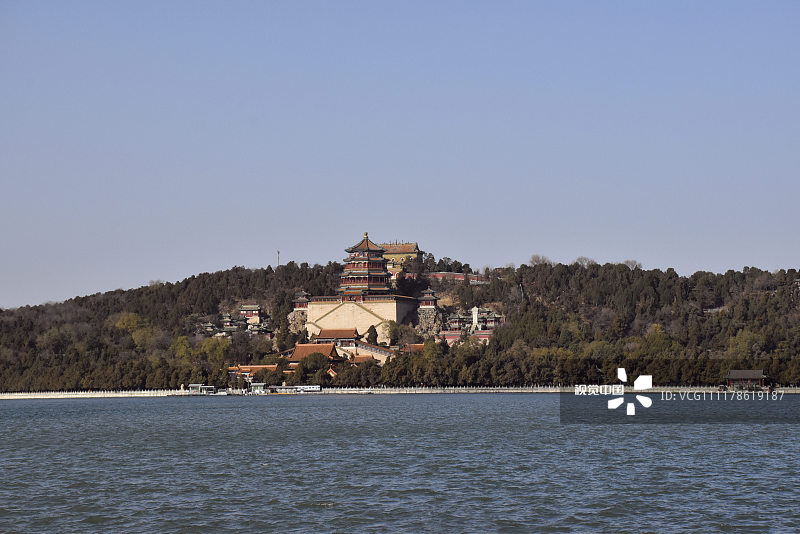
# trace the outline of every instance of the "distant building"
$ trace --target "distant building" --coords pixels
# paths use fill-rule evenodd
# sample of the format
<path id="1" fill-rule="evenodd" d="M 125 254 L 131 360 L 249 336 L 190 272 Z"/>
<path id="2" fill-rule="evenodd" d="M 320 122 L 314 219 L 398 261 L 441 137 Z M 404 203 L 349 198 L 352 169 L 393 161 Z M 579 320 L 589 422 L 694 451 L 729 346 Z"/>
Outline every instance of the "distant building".
<path id="1" fill-rule="evenodd" d="M 377 361 L 381 365 L 385 364 L 389 359 L 395 356 L 395 351 L 388 347 L 378 345 L 374 345 L 361 341 L 356 341 L 355 346 L 351 348 L 345 349 L 346 353 L 350 357 L 352 361 L 358 362 L 360 357 L 369 356 Z"/>
<path id="2" fill-rule="evenodd" d="M 332 296 L 311 296 L 304 292 L 298 293 L 294 300 L 294 313 L 304 313 L 304 324 L 309 335 L 317 335 L 324 329 L 355 329 L 360 332 L 366 332 L 371 325 L 376 328 L 380 342 L 388 341 L 385 327 L 391 320 L 400 323 L 409 321 L 418 304 L 415 298 L 392 294 L 389 285 L 390 274 L 387 269 L 387 261 L 383 256 L 385 249 L 371 241 L 365 232 L 363 239 L 355 245 L 346 249 L 348 257 L 344 259 L 345 264 L 337 294 Z"/>
<path id="3" fill-rule="evenodd" d="M 332 343 L 339 347 L 354 347 L 356 342 L 361 338 L 356 328 L 348 328 L 346 329 L 323 329 L 313 337 L 312 342 L 316 344 L 325 344 Z"/>
<path id="4" fill-rule="evenodd" d="M 434 272 L 427 275 L 430 280 L 460 282 L 464 282 L 465 280 L 469 280 L 470 285 L 484 285 L 488 284 L 486 277 L 482 275 L 473 273 L 469 274 L 449 272 Z"/>
<path id="5" fill-rule="evenodd" d="M 387 260 L 383 257 L 384 249 L 370 240 L 366 231 L 364 237 L 360 242 L 345 251 L 350 255 L 344 259 L 345 264 L 341 279 L 341 285 L 336 292 L 349 300 L 353 300 L 368 295 L 381 295 L 388 294 L 390 290 L 388 285 L 389 277 L 386 266 Z"/>
<path id="6" fill-rule="evenodd" d="M 260 305 L 250 304 L 242 304 L 239 308 L 236 314 L 223 313 L 220 317 L 220 327 L 211 322 L 204 323 L 199 326 L 198 333 L 216 337 L 228 337 L 237 332 L 246 332 L 252 336 L 264 336 L 268 339 L 272 339 L 272 330 L 269 324 L 269 315 L 264 313 Z"/>
<path id="7" fill-rule="evenodd" d="M 329 362 L 328 374 L 333 378 L 338 374 L 338 370 L 346 360 L 337 352 L 336 347 L 333 343 L 325 344 L 312 344 L 296 344 L 295 348 L 288 350 L 286 358 L 289 363 L 289 368 L 292 372 L 298 367 L 301 361 L 309 355 L 317 353 L 321 354 L 327 358 Z"/>
<path id="8" fill-rule="evenodd" d="M 247 331 L 251 336 L 260 335 L 264 336 L 267 339 L 272 339 L 273 335 L 272 329 L 268 325 L 265 321 L 259 324 L 247 324 Z"/>
<path id="9" fill-rule="evenodd" d="M 416 327 L 417 334 L 426 339 L 439 333 L 442 328 L 442 319 L 441 312 L 437 305 L 438 299 L 434 291 L 430 289 L 426 289 L 418 299 L 419 303 L 418 312 L 418 323 Z"/>
<path id="10" fill-rule="evenodd" d="M 759 386 L 764 386 L 764 381 L 766 377 L 763 372 L 763 368 L 758 370 L 729 370 L 724 377 L 728 386 L 736 388 L 746 388 Z"/>
<path id="11" fill-rule="evenodd" d="M 360 363 L 373 359 L 382 364 L 395 355 L 395 353 L 392 349 L 383 346 L 370 344 L 360 340 L 360 336 L 355 328 L 348 329 L 324 329 L 312 339 L 312 343 L 317 344 L 334 344 L 337 348 L 338 353 L 343 357 L 352 363 Z"/>
<path id="12" fill-rule="evenodd" d="M 421 264 L 423 252 L 419 248 L 417 242 L 409 243 L 394 242 L 392 243 L 384 243 L 377 245 L 384 249 L 383 257 L 387 262 L 387 269 L 393 276 L 404 270 L 408 271 L 414 264 Z"/>
<path id="13" fill-rule="evenodd" d="M 423 308 L 427 309 L 436 308 L 437 304 L 438 298 L 435 293 L 432 289 L 427 289 L 422 291 L 422 295 L 418 299 L 420 308 L 423 309 Z"/>
<path id="14" fill-rule="evenodd" d="M 189 394 L 194 395 L 210 395 L 216 393 L 216 387 L 202 384 L 189 384 L 188 388 Z"/>
<path id="15" fill-rule="evenodd" d="M 268 365 L 241 365 L 231 366 L 227 368 L 229 377 L 234 378 L 241 377 L 248 383 L 252 383 L 256 373 L 263 370 L 268 371 L 276 371 L 278 367 L 277 363 Z M 285 370 L 283 374 L 290 374 L 292 370 Z"/>
<path id="16" fill-rule="evenodd" d="M 419 353 L 423 352 L 424 348 L 424 343 L 417 344 L 407 344 L 401 348 L 401 352 L 411 353 L 409 354 Z"/>
<path id="17" fill-rule="evenodd" d="M 296 294 L 293 300 L 294 305 L 294 309 L 300 311 L 304 311 L 308 309 L 308 305 L 310 301 L 310 294 L 302 290 Z"/>
<path id="18" fill-rule="evenodd" d="M 254 304 L 242 304 L 239 308 L 239 313 L 240 317 L 246 320 L 250 324 L 259 324 L 261 321 L 262 313 L 262 309 L 260 305 Z"/>
<path id="19" fill-rule="evenodd" d="M 236 332 L 238 332 L 246 329 L 247 323 L 245 319 L 235 318 L 230 314 L 226 313 L 221 316 L 222 327 L 221 332 L 216 333 L 216 336 L 229 336 Z"/>
<path id="20" fill-rule="evenodd" d="M 261 395 L 268 393 L 268 390 L 265 383 L 260 383 L 250 382 L 250 394 Z"/>
<path id="21" fill-rule="evenodd" d="M 201 327 L 202 331 L 208 335 L 212 335 L 217 332 L 217 328 L 215 324 L 210 322 L 206 322 L 201 325 Z"/>
<path id="22" fill-rule="evenodd" d="M 295 367 L 306 357 L 312 354 L 319 353 L 326 357 L 332 362 L 340 362 L 345 360 L 337 352 L 336 347 L 333 343 L 323 344 L 316 344 L 312 343 L 306 344 L 301 344 L 297 343 L 295 347 L 286 352 L 286 360 L 290 363 L 290 367 Z"/>
<path id="23" fill-rule="evenodd" d="M 333 342 L 327 344 L 298 344 L 282 354 L 288 363 L 288 365 L 283 372 L 286 375 L 293 373 L 303 359 L 311 354 L 318 353 L 326 356 L 329 361 L 329 369 L 336 369 L 347 360 L 339 355 Z M 255 375 L 260 371 L 277 371 L 279 366 L 276 364 L 257 364 L 253 365 L 241 365 L 231 366 L 227 368 L 230 378 L 242 377 L 247 383 L 252 383 Z"/>
<path id="24" fill-rule="evenodd" d="M 483 342 L 487 342 L 492 336 L 496 328 L 504 324 L 505 320 L 504 316 L 486 308 L 473 307 L 470 314 L 462 314 L 456 313 L 448 316 L 445 328 L 439 334 L 439 338 L 451 345 L 460 339 L 465 334 L 469 337 L 477 339 Z"/>

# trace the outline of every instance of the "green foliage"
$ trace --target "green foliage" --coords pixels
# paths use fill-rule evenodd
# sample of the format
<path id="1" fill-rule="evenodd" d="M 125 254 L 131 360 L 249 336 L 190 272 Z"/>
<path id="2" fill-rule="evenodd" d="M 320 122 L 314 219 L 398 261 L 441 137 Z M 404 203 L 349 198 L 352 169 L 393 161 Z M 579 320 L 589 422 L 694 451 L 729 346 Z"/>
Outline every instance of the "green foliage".
<path id="1" fill-rule="evenodd" d="M 353 387 L 358 386 L 369 387 L 379 385 L 381 378 L 381 369 L 376 361 L 368 361 L 355 366 L 349 366 L 339 372 L 336 378 L 332 380 L 331 385 L 342 387 Z"/>
<path id="2" fill-rule="evenodd" d="M 366 336 L 366 342 L 373 345 L 377 345 L 378 341 L 378 334 L 376 329 L 374 325 L 371 325 L 367 331 Z"/>
<path id="3" fill-rule="evenodd" d="M 187 336 L 180 336 L 175 339 L 169 350 L 175 357 L 188 363 L 191 361 L 193 350 Z"/>
<path id="4" fill-rule="evenodd" d="M 303 368 L 307 373 L 312 374 L 320 370 L 327 370 L 329 366 L 329 361 L 327 357 L 320 353 L 313 353 L 303 358 L 300 362 L 299 368 Z"/>
<path id="5" fill-rule="evenodd" d="M 386 334 L 389 339 L 389 345 L 402 347 L 408 344 L 418 342 L 419 337 L 411 326 L 403 324 L 400 324 L 394 321 L 388 321 L 384 326 Z"/>
<path id="6" fill-rule="evenodd" d="M 203 340 L 196 353 L 196 356 L 207 361 L 214 369 L 224 366 L 226 359 L 226 355 L 231 346 L 231 341 L 227 338 L 221 338 L 212 337 Z"/>
<path id="7" fill-rule="evenodd" d="M 118 314 L 114 325 L 118 329 L 127 331 L 131 333 L 141 328 L 144 324 L 143 320 L 136 313 L 128 312 L 123 312 Z"/>
<path id="8" fill-rule="evenodd" d="M 771 273 L 752 268 L 718 274 L 699 272 L 683 278 L 671 269 L 646 271 L 633 263 L 600 265 L 588 261 L 566 265 L 537 260 L 530 265 L 489 270 L 487 285 L 474 286 L 464 283 L 434 282 L 432 288 L 454 300 L 453 309 L 489 305 L 503 312 L 507 320 L 486 346 L 469 339 L 449 349 L 427 340 L 424 351 L 392 358 L 383 368 L 371 362 L 341 369 L 333 383 L 344 385 L 505 385 L 613 382 L 617 366 L 625 366 L 631 375 L 650 373 L 658 384 L 716 384 L 729 368 L 763 368 L 771 381 L 784 384 L 800 383 L 800 296 L 795 269 Z M 215 273 L 204 273 L 173 284 L 168 283 L 77 298 L 65 302 L 0 311 L 0 390 L 13 391 L 84 389 L 176 388 L 191 382 L 222 384 L 228 379 L 224 369 L 228 363 L 277 362 L 280 370 L 264 377 L 265 382 L 278 385 L 287 379 L 300 383 L 328 383 L 327 361 L 302 362 L 299 373 L 284 378 L 285 359 L 275 357 L 272 350 L 289 348 L 299 337 L 289 331 L 287 318 L 295 291 L 303 288 L 315 294 L 332 294 L 339 282 L 340 264 L 313 265 L 289 263 L 273 270 L 236 268 Z M 197 337 L 195 325 L 245 299 L 261 303 L 272 314 L 276 343 L 243 334 L 227 339 Z M 394 344 L 415 343 L 418 339 L 412 327 L 390 323 L 386 330 Z M 428 253 L 423 260 L 423 271 L 468 269 L 467 265 L 445 258 L 438 260 Z M 406 289 L 413 294 L 426 283 L 424 275 Z M 366 332 L 368 343 L 377 341 L 377 329 Z"/>
<path id="9" fill-rule="evenodd" d="M 207 342 L 195 335 L 196 325 L 217 314 L 231 303 L 247 300 L 259 302 L 281 323 L 291 309 L 294 292 L 302 288 L 317 294 L 331 294 L 338 285 L 342 266 L 333 262 L 323 266 L 291 263 L 274 269 L 247 269 L 240 267 L 214 273 L 204 273 L 176 283 L 156 284 L 127 291 L 120 290 L 73 299 L 60 303 L 0 310 L 0 391 L 29 391 L 83 389 L 177 388 L 192 382 L 222 382 L 220 371 L 228 359 L 246 364 L 251 358 L 261 358 L 272 350 L 272 342 L 246 338 Z M 285 344 L 294 344 L 292 335 L 284 335 Z"/>

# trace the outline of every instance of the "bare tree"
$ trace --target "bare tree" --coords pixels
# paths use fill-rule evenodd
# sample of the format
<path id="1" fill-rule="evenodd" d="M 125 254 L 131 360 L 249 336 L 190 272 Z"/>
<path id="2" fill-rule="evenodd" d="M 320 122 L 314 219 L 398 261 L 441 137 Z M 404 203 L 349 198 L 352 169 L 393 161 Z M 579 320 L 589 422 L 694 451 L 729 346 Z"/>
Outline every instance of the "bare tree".
<path id="1" fill-rule="evenodd" d="M 532 254 L 528 263 L 532 266 L 541 265 L 552 265 L 554 264 L 552 260 L 546 256 L 537 254 Z"/>
<path id="2" fill-rule="evenodd" d="M 590 265 L 597 265 L 596 261 L 590 258 L 583 256 L 579 256 L 573 263 L 581 266 L 585 268 L 589 266 Z"/>

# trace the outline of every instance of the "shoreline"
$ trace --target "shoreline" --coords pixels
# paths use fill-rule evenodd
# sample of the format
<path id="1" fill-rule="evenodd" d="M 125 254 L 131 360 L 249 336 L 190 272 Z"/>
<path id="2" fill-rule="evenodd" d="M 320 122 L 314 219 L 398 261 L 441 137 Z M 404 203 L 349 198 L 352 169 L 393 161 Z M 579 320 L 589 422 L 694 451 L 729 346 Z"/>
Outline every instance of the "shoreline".
<path id="1" fill-rule="evenodd" d="M 574 393 L 575 386 L 529 386 L 525 387 L 390 387 L 364 388 L 357 387 L 325 388 L 318 392 L 291 393 L 303 395 L 357 395 L 376 394 L 380 395 L 403 394 L 468 394 L 495 393 L 518 394 L 551 394 Z M 239 397 L 244 396 L 260 397 L 265 395 L 246 394 L 240 390 L 228 394 L 214 395 L 202 395 L 183 390 L 135 390 L 133 391 L 70 391 L 30 392 L 0 393 L 0 400 L 51 399 L 129 398 L 194 397 L 231 396 Z M 665 386 L 657 386 L 644 391 L 635 392 L 641 394 L 656 394 L 670 392 L 674 393 L 717 392 L 719 387 Z M 785 388 L 775 388 L 775 392 L 786 394 L 800 394 L 800 387 L 789 387 Z M 730 389 L 727 393 L 738 393 Z M 630 389 L 627 393 L 633 393 Z"/>

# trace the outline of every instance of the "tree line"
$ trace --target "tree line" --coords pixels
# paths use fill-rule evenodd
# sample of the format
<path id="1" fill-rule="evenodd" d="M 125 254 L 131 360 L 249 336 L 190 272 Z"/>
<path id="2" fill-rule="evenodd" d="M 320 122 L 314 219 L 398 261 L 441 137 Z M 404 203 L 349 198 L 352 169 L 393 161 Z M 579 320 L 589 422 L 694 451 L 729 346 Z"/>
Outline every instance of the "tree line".
<path id="1" fill-rule="evenodd" d="M 464 264 L 427 255 L 414 280 L 400 280 L 399 291 L 414 296 L 429 286 L 448 297 L 451 311 L 486 305 L 506 315 L 506 322 L 485 345 L 466 338 L 452 347 L 421 339 L 406 325 L 396 325 L 391 335 L 400 343 L 426 341 L 422 352 L 402 353 L 382 367 L 370 363 L 344 369 L 331 379 L 317 361 L 310 361 L 289 381 L 338 385 L 499 385 L 609 383 L 615 381 L 616 367 L 623 366 L 632 374 L 652 374 L 656 383 L 665 385 L 718 384 L 728 369 L 764 369 L 770 381 L 782 384 L 800 384 L 800 290 L 795 269 L 767 272 L 753 267 L 721 274 L 702 272 L 680 277 L 674 270 L 644 270 L 634 262 L 600 265 L 586 260 L 567 265 L 538 260 L 525 265 L 487 270 L 488 285 L 427 281 L 425 273 L 443 268 L 470 270 Z M 234 363 L 279 363 L 276 353 L 303 339 L 303 332 L 292 332 L 287 319 L 296 291 L 303 289 L 315 295 L 334 294 L 343 267 L 334 261 L 324 266 L 290 263 L 275 268 L 249 269 L 241 267 L 197 275 L 176 283 L 156 283 L 140 288 L 79 297 L 60 303 L 0 310 L 0 391 L 171 388 L 190 383 L 228 384 L 227 366 Z M 197 325 L 234 309 L 241 301 L 260 303 L 270 314 L 276 339 L 269 341 L 240 332 L 229 338 L 209 338 L 198 333 Z"/>

